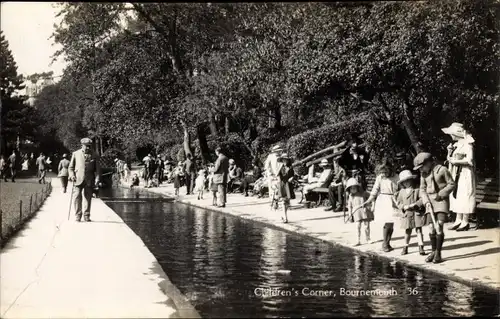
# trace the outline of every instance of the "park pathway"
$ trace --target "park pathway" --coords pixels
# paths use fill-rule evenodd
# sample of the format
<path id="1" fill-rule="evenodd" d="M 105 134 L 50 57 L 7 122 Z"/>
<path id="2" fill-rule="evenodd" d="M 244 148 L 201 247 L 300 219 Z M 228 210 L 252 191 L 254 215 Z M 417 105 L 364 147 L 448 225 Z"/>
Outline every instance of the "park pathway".
<path id="1" fill-rule="evenodd" d="M 168 318 L 183 312 L 175 307 L 171 296 L 178 293 L 159 266 L 156 260 L 144 244 L 111 209 L 98 199 L 92 201 L 92 223 L 76 223 L 73 216 L 67 221 L 70 194 L 63 194 L 56 179 L 53 191 L 37 214 L 18 235 L 9 242 L 1 252 L 0 259 L 0 318 Z M 188 314 L 189 318 L 197 314 Z"/>
<path id="2" fill-rule="evenodd" d="M 371 223 L 371 236 L 374 243 L 370 245 L 364 244 L 358 247 L 352 247 L 357 237 L 356 223 L 343 223 L 343 212 L 325 212 L 323 207 L 307 209 L 300 205 L 297 200 L 292 200 L 292 207 L 288 214 L 289 224 L 284 224 L 281 220 L 281 212 L 276 213 L 270 209 L 270 200 L 253 197 L 245 197 L 241 194 L 228 194 L 228 202 L 225 208 L 213 207 L 211 194 L 206 192 L 203 200 L 198 200 L 196 195 L 184 195 L 187 188 L 183 187 L 180 191 L 181 196 L 177 200 L 184 203 L 199 207 L 217 211 L 264 223 L 268 225 L 345 246 L 367 254 L 381 256 L 419 268 L 435 272 L 471 285 L 476 284 L 495 289 L 500 289 L 500 229 L 496 228 L 463 232 L 449 231 L 445 230 L 445 244 L 443 248 L 443 253 L 444 262 L 439 264 L 427 263 L 423 260 L 426 258 L 419 255 L 416 237 L 414 232 L 407 256 L 400 255 L 404 242 L 404 231 L 396 224 L 391 244 L 395 251 L 387 253 L 381 252 L 382 229 L 383 225 L 375 221 Z M 174 192 L 173 184 L 164 184 L 159 187 L 146 189 L 152 192 L 173 196 Z M 424 237 L 426 251 L 430 251 L 430 245 L 426 228 Z M 362 244 L 365 238 L 362 234 Z"/>

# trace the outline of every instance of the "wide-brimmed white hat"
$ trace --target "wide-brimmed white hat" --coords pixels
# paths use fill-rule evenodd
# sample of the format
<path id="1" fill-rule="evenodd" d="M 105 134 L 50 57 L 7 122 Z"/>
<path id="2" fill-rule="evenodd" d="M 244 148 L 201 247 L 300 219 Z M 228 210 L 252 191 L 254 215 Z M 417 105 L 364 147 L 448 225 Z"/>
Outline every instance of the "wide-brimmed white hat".
<path id="1" fill-rule="evenodd" d="M 463 124 L 455 122 L 448 127 L 444 128 L 442 128 L 442 130 L 445 134 L 452 135 L 462 138 L 465 138 L 465 130 L 463 126 Z"/>
<path id="2" fill-rule="evenodd" d="M 289 159 L 289 157 L 287 153 L 282 153 L 279 157 L 279 158 L 284 159 Z"/>
<path id="3" fill-rule="evenodd" d="M 323 159 L 323 161 L 322 159 L 319 165 L 321 166 L 325 166 L 329 165 L 329 163 L 327 159 Z"/>
<path id="4" fill-rule="evenodd" d="M 279 152 L 283 150 L 281 146 L 280 145 L 276 145 L 272 147 L 271 151 L 274 152 Z"/>
<path id="5" fill-rule="evenodd" d="M 411 171 L 409 170 L 403 170 L 399 175 L 399 179 L 398 183 L 402 183 L 403 182 L 411 179 L 415 179 L 416 177 L 416 175 L 413 175 Z"/>
<path id="6" fill-rule="evenodd" d="M 349 178 L 346 184 L 346 191 L 348 191 L 350 187 L 356 186 L 360 187 L 361 186 L 358 182 L 357 179 L 353 178 Z"/>

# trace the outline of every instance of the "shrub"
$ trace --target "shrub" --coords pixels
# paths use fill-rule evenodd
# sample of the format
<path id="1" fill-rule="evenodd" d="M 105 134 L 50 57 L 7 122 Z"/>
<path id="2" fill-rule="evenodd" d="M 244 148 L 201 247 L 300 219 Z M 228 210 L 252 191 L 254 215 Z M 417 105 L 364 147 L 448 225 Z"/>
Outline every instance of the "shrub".
<path id="1" fill-rule="evenodd" d="M 345 121 L 311 130 L 298 134 L 290 138 L 287 144 L 288 153 L 294 160 L 299 160 L 304 158 L 327 147 L 332 146 L 350 138 L 354 134 L 361 134 L 365 132 L 364 128 L 365 128 L 370 119 L 367 115 L 363 115 Z"/>
<path id="2" fill-rule="evenodd" d="M 240 136 L 235 133 L 231 133 L 217 139 L 212 139 L 208 140 L 209 149 L 214 150 L 218 146 L 222 147 L 227 157 L 236 161 L 237 165 L 244 169 L 250 169 L 253 158 L 252 154 L 246 144 L 242 141 Z M 214 154 L 213 160 L 216 159 Z"/>

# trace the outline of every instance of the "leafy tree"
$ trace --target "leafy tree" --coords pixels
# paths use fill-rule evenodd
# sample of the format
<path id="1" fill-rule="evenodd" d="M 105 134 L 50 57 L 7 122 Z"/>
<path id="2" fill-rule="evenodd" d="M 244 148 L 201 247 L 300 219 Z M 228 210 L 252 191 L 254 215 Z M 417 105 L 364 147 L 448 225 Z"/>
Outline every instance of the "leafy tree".
<path id="1" fill-rule="evenodd" d="M 24 104 L 25 97 L 15 94 L 24 88 L 22 76 L 17 74 L 17 66 L 4 34 L 0 30 L 0 65 L 2 65 L 0 72 L 1 113 L 1 141 L 0 152 L 5 153 L 8 147 L 20 147 L 16 144 L 18 137 L 20 140 L 29 139 L 33 140 L 34 136 L 34 129 L 36 125 L 36 117 L 28 106 Z"/>

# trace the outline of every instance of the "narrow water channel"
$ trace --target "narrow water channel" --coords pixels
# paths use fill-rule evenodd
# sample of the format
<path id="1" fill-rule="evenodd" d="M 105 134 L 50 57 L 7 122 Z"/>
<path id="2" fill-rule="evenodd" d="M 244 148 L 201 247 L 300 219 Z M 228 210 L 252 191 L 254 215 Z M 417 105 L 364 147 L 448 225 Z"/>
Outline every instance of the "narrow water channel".
<path id="1" fill-rule="evenodd" d="M 416 316 L 490 316 L 499 314 L 499 295 L 494 291 L 472 287 L 431 274 L 415 270 L 375 258 L 359 255 L 348 249 L 339 248 L 330 244 L 262 226 L 253 222 L 181 204 L 156 200 L 154 195 L 121 189 L 114 189 L 103 195 L 106 202 L 144 242 L 154 255 L 169 278 L 190 301 L 202 317 L 234 318 L 239 317 L 289 317 Z M 346 291 L 375 290 L 382 292 L 392 292 L 392 295 L 352 296 L 342 295 L 342 288 Z M 136 198 L 126 203 L 125 198 Z M 140 202 L 137 198 L 149 200 Z M 282 270 L 291 271 L 287 275 Z"/>

